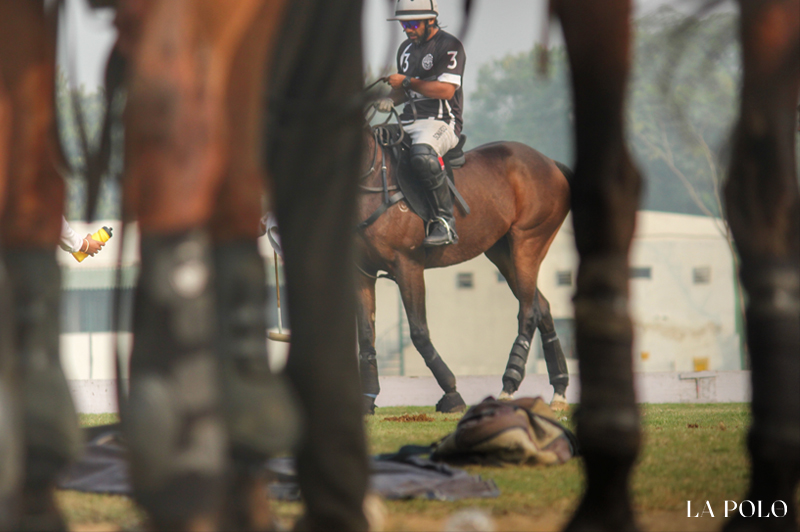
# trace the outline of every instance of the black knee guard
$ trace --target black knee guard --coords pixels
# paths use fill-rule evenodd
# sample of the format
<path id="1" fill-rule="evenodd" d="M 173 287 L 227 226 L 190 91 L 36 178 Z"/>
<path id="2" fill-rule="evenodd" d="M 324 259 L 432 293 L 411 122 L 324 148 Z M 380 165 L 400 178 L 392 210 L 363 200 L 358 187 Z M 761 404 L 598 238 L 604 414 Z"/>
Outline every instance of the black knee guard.
<path id="1" fill-rule="evenodd" d="M 422 184 L 429 190 L 433 190 L 439 188 L 445 181 L 446 175 L 439 162 L 438 155 L 433 147 L 427 144 L 416 144 L 411 146 L 411 167 Z"/>
<path id="2" fill-rule="evenodd" d="M 24 443 L 26 450 L 26 485 L 42 485 L 52 482 L 59 469 L 78 456 L 82 446 L 82 438 L 71 395 L 61 365 L 59 353 L 61 273 L 52 250 L 48 248 L 6 252 L 8 280 L 11 287 L 14 313 L 13 333 L 16 362 L 21 381 L 22 408 L 24 423 Z"/>
<path id="3" fill-rule="evenodd" d="M 507 393 L 514 393 L 518 388 L 524 378 L 526 370 L 526 366 L 530 348 L 530 339 L 523 335 L 518 335 L 510 353 L 508 363 L 502 379 L 504 388 Z"/>
<path id="4" fill-rule="evenodd" d="M 214 262 L 216 273 L 216 295 L 219 332 L 216 349 L 219 359 L 225 419 L 229 432 L 234 457 L 261 461 L 270 455 L 290 450 L 299 433 L 299 416 L 293 395 L 282 375 L 274 375 L 270 369 L 266 346 L 267 308 L 266 275 L 264 261 L 259 253 L 256 240 L 249 240 L 216 245 L 214 251 Z"/>
<path id="5" fill-rule="evenodd" d="M 221 503 L 227 444 L 224 424 L 220 414 L 218 365 L 213 354 L 215 323 L 213 318 L 212 269 L 208 240 L 202 232 L 196 231 L 169 236 L 142 236 L 141 241 L 141 271 L 135 299 L 133 325 L 135 337 L 131 361 L 129 401 L 122 413 L 131 456 L 131 474 L 135 496 L 157 522 L 178 522 L 215 511 Z"/>

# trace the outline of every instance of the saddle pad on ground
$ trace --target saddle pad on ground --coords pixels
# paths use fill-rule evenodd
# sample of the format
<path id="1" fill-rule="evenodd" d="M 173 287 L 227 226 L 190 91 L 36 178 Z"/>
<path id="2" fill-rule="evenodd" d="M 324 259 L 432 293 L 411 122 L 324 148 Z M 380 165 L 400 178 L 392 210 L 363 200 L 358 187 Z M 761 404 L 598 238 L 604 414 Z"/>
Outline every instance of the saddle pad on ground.
<path id="1" fill-rule="evenodd" d="M 442 500 L 454 500 L 479 497 L 498 497 L 499 490 L 493 481 L 470 475 L 466 471 L 418 457 L 401 457 L 389 459 L 371 459 L 370 488 L 386 499 L 409 499 L 416 498 Z M 106 494 L 129 495 L 131 491 L 128 473 L 127 450 L 121 435 L 119 423 L 87 429 L 87 443 L 83 456 L 62 475 L 58 482 L 59 489 Z M 268 461 L 265 466 L 276 480 L 269 487 L 274 498 L 282 500 L 298 500 L 300 496 L 295 473 L 294 460 L 290 458 L 276 458 Z"/>

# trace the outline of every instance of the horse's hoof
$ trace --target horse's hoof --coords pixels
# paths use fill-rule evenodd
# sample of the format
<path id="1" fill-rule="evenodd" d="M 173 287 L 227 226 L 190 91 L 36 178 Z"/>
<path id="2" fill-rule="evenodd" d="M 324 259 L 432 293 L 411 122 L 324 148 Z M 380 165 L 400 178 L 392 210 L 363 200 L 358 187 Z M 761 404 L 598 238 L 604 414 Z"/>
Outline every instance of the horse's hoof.
<path id="1" fill-rule="evenodd" d="M 436 412 L 449 413 L 463 412 L 466 408 L 466 405 L 461 396 L 457 391 L 446 393 L 439 401 L 436 406 Z"/>
<path id="2" fill-rule="evenodd" d="M 276 524 L 270 508 L 267 484 L 268 478 L 254 466 L 246 464 L 239 464 L 229 486 L 222 512 L 220 530 L 236 530 L 242 532 L 268 532 L 276 530 Z"/>
<path id="3" fill-rule="evenodd" d="M 510 401 L 514 399 L 513 393 L 509 393 L 505 391 L 503 391 L 499 394 L 498 399 L 500 401 Z"/>
<path id="4" fill-rule="evenodd" d="M 370 396 L 364 395 L 363 397 L 362 410 L 363 415 L 375 415 L 375 398 Z"/>
<path id="5" fill-rule="evenodd" d="M 554 394 L 553 398 L 550 404 L 550 408 L 554 411 L 564 411 L 569 409 L 569 406 L 564 396 L 560 394 Z"/>

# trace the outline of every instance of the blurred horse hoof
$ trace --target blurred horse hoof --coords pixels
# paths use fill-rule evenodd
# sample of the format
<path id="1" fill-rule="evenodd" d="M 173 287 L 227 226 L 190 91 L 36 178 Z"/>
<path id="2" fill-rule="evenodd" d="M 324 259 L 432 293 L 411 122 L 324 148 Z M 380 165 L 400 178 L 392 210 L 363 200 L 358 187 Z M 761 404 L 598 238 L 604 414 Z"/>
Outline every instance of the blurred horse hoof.
<path id="1" fill-rule="evenodd" d="M 631 513 L 627 511 L 619 513 L 612 517 L 610 512 L 606 509 L 602 509 L 598 508 L 593 511 L 587 509 L 582 505 L 580 506 L 564 530 L 564 532 L 638 532 Z"/>
<path id="2" fill-rule="evenodd" d="M 220 529 L 225 530 L 245 532 L 270 532 L 277 529 L 270 510 L 269 498 L 266 475 L 248 473 L 247 468 L 243 468 L 235 474 L 230 486 L 229 486 Z"/>
<path id="3" fill-rule="evenodd" d="M 503 391 L 499 394 L 498 399 L 500 401 L 509 401 L 513 400 L 514 396 L 513 393 L 509 393 L 505 391 Z"/>
<path id="4" fill-rule="evenodd" d="M 560 394 L 554 394 L 553 398 L 550 404 L 550 408 L 554 411 L 564 411 L 569 409 L 569 406 L 564 395 Z"/>
<path id="5" fill-rule="evenodd" d="M 466 408 L 466 405 L 461 396 L 457 391 L 446 393 L 439 401 L 436 405 L 436 412 L 449 413 L 463 412 Z"/>
<path id="6" fill-rule="evenodd" d="M 375 398 L 370 396 L 364 395 L 363 397 L 362 410 L 363 415 L 375 415 Z"/>

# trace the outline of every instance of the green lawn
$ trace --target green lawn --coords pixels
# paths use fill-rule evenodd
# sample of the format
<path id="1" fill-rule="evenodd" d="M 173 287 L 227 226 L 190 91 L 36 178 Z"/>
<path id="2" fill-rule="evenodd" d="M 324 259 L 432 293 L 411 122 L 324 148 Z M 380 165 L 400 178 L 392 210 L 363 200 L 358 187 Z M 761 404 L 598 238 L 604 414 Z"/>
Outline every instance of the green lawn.
<path id="1" fill-rule="evenodd" d="M 749 410 L 746 404 L 661 404 L 642 406 L 644 445 L 633 478 L 634 503 L 643 527 L 650 530 L 713 530 L 719 526 L 710 520 L 686 519 L 687 499 L 696 507 L 708 499 L 714 508 L 723 508 L 725 500 L 740 500 L 744 497 L 748 477 L 747 460 L 744 443 L 749 420 Z M 476 466 L 466 467 L 471 473 L 494 479 L 501 491 L 500 498 L 446 502 L 417 500 L 387 502 L 389 513 L 388 530 L 441 529 L 441 521 L 458 508 L 479 507 L 498 519 L 498 530 L 556 530 L 568 516 L 579 498 L 583 482 L 579 458 L 563 465 L 551 467 L 525 466 L 490 467 Z M 460 415 L 435 414 L 432 407 L 394 407 L 377 409 L 376 415 L 366 419 L 372 454 L 391 452 L 406 444 L 428 444 L 452 431 Z M 124 498 L 64 492 L 59 497 L 70 523 L 78 530 L 94 530 L 81 525 L 93 523 L 114 523 L 125 528 L 136 527 L 142 517 L 133 504 Z M 275 503 L 275 511 L 287 524 L 302 511 L 299 503 Z M 85 426 L 115 421 L 115 416 L 85 415 L 80 417 Z M 401 414 L 427 414 L 433 421 L 402 422 L 390 419 Z M 563 415 L 566 424 L 571 424 L 571 412 Z"/>

